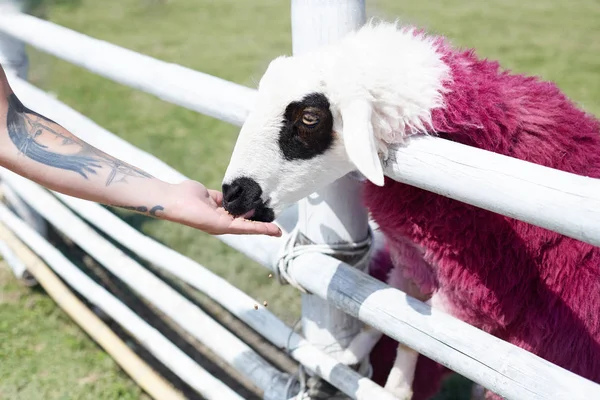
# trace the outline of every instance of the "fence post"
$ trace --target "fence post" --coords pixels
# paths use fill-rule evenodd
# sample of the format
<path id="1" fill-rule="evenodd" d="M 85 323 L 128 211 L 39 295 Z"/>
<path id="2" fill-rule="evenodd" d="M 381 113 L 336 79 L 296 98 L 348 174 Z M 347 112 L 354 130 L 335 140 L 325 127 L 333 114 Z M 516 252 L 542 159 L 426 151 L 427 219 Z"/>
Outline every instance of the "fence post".
<path id="1" fill-rule="evenodd" d="M 29 60 L 25 48 L 25 43 L 0 32 L 0 64 L 7 73 L 14 72 L 20 79 L 27 80 L 29 65 Z M 0 12 L 2 14 L 19 11 L 18 7 L 11 2 L 0 0 Z"/>
<path id="2" fill-rule="evenodd" d="M 347 175 L 333 184 L 299 202 L 298 228 L 307 239 L 315 243 L 335 244 L 362 241 L 368 236 L 368 219 L 366 210 L 362 205 L 360 192 L 361 184 Z M 349 32 L 362 26 L 366 22 L 365 0 L 291 0 L 291 11 L 293 54 L 299 54 L 319 46 L 326 45 L 337 41 Z M 302 326 L 305 337 L 314 345 L 333 355 L 343 350 L 360 330 L 362 323 L 316 296 L 302 294 Z M 356 267 L 365 270 L 367 266 L 364 262 Z M 362 365 L 361 370 L 369 366 L 367 362 Z M 358 260 L 343 260 L 351 264 Z"/>
<path id="3" fill-rule="evenodd" d="M 12 74 L 24 80 L 27 80 L 29 69 L 29 60 L 26 51 L 25 43 L 12 37 L 0 32 L 0 64 L 6 73 L 9 80 Z M 44 237 L 47 237 L 47 223 L 41 216 L 13 191 L 11 187 L 4 182 L 0 181 L 0 190 L 2 196 L 11 209 L 29 225 Z M 29 286 L 36 284 L 35 278 L 27 271 L 23 268 L 16 268 L 15 265 L 10 264 L 17 278 L 20 279 Z M 0 13 L 16 12 L 16 6 L 10 2 L 3 2 L 0 0 Z"/>

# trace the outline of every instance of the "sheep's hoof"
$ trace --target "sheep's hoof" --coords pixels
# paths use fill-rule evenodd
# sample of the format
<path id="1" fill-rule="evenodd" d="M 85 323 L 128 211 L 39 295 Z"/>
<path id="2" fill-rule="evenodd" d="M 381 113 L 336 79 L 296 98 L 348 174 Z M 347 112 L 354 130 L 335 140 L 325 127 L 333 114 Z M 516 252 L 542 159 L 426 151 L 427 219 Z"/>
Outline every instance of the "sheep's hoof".
<path id="1" fill-rule="evenodd" d="M 413 395 L 412 389 L 411 387 L 407 385 L 395 386 L 390 386 L 386 385 L 384 389 L 388 391 L 396 397 L 401 400 L 411 400 Z"/>
<path id="2" fill-rule="evenodd" d="M 351 366 L 359 364 L 362 360 L 360 360 L 358 355 L 350 350 L 346 349 L 346 350 L 334 356 L 337 360 L 339 362 L 344 365 L 349 366 Z"/>

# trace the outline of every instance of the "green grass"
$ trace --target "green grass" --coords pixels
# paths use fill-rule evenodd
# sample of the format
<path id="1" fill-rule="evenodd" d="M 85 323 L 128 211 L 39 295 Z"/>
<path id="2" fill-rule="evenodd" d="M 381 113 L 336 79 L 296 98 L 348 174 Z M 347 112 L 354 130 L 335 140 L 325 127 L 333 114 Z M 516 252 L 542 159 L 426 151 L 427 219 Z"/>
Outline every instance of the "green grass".
<path id="1" fill-rule="evenodd" d="M 110 356 L 103 351 L 76 325 L 69 318 L 41 288 L 29 289 L 17 283 L 5 262 L 0 262 L 0 399 L 14 400 L 21 399 L 87 399 L 91 400 L 138 399 L 143 398 L 148 399 L 134 383 L 127 378 Z"/>
<path id="2" fill-rule="evenodd" d="M 282 53 L 291 53 L 289 0 L 54 0 L 29 0 L 39 3 L 47 19 L 75 30 L 163 60 L 176 63 L 246 85 L 254 87 L 270 59 Z M 523 2 L 515 0 L 473 1 L 446 0 L 435 2 L 399 0 L 367 0 L 369 15 L 412 22 L 448 36 L 458 45 L 476 48 L 481 56 L 500 60 L 505 67 L 555 81 L 570 96 L 590 112 L 600 115 L 600 26 L 597 22 L 600 5 L 596 0 Z M 151 96 L 117 84 L 50 56 L 30 49 L 31 63 L 30 80 L 39 87 L 56 93 L 59 99 L 139 147 L 157 156 L 186 175 L 218 189 L 239 128 L 161 101 Z M 18 289 L 6 273 L 0 275 L 1 292 L 16 293 L 16 301 L 0 303 L 1 330 L 0 395 L 10 399 L 137 398 L 139 391 L 94 344 L 39 292 Z M 259 300 L 267 299 L 272 310 L 290 324 L 296 320 L 299 306 L 299 295 L 289 287 L 281 288 L 268 278 L 264 269 L 229 248 L 216 239 L 189 228 L 155 220 L 135 218 L 135 224 L 139 229 L 200 262 Z M 91 384 L 81 385 L 76 382 L 90 375 L 100 377 Z M 456 392 L 443 397 L 448 400 L 458 398 Z M 47 343 L 37 354 L 36 343 Z M 25 306 L 30 303 L 39 304 L 34 309 Z"/>

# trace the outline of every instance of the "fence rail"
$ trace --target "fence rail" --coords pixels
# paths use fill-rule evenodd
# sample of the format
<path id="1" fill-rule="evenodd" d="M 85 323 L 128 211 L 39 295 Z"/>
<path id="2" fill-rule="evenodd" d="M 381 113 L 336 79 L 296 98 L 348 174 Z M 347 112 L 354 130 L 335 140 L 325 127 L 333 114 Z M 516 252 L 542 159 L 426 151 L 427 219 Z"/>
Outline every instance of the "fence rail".
<path id="1" fill-rule="evenodd" d="M 20 240 L 35 251 L 60 277 L 80 294 L 93 304 L 99 307 L 107 314 L 140 341 L 149 352 L 174 372 L 184 381 L 208 399 L 220 399 L 241 400 L 241 397 L 198 365 L 192 359 L 139 316 L 101 286 L 96 283 L 66 258 L 63 254 L 47 241 L 37 232 L 26 224 L 5 206 L 0 203 L 0 220 L 14 232 Z"/>
<path id="2" fill-rule="evenodd" d="M 289 272 L 296 281 L 316 296 L 451 369 L 509 399 L 572 400 L 600 398 L 600 386 L 428 306 L 344 263 L 323 255 L 310 254 L 300 257 Z M 600 181 L 559 171 L 436 138 L 420 138 L 394 151 L 394 161 L 386 165 L 386 174 L 394 179 L 483 208 L 538 225 L 595 245 L 600 245 Z M 107 78 L 154 95 L 164 100 L 240 126 L 245 120 L 256 92 L 252 89 L 183 67 L 161 61 L 23 14 L 0 15 L 0 31 Z M 108 216 L 107 211 L 91 203 L 56 194 L 65 203 L 83 217 L 133 251 L 146 258 L 150 249 L 159 267 L 179 273 L 180 277 L 220 303 L 274 344 L 282 347 L 284 335 L 292 331 L 266 310 L 247 312 L 250 298 L 192 261 L 138 233 L 127 239 L 122 232 L 127 229 Z M 180 181 L 187 178 L 163 162 L 135 147 L 16 76 L 10 76 L 11 85 L 25 104 L 39 112 L 48 115 L 91 144 L 168 181 Z M 132 325 L 123 315 L 131 315 L 73 266 L 34 231 L 1 205 L 0 219 L 37 252 L 73 287 L 99 304 L 110 304 L 120 310 L 120 323 Z M 393 398 L 370 380 L 339 364 L 298 335 L 293 333 L 293 343 L 298 344 L 290 355 L 353 398 Z M 273 269 L 284 238 L 222 235 L 219 239 L 268 268 Z M 1 177 L 33 207 L 42 199 L 45 190 L 3 171 Z M 237 365 L 231 347 L 220 354 L 247 375 L 258 374 L 261 389 L 266 389 L 279 373 L 261 361 L 257 365 L 257 371 L 251 371 Z M 197 381 L 206 372 L 195 367 L 173 366 L 195 383 L 195 389 L 215 399 L 205 387 L 220 387 L 215 378 Z M 277 221 L 288 230 L 296 224 L 295 210 L 290 210 Z M 151 338 L 145 344 L 159 343 L 161 339 L 135 318 L 131 317 Z M 203 278 L 195 278 L 183 272 L 182 265 L 193 267 Z M 43 215 L 59 228 L 64 223 L 48 213 Z M 62 227 L 64 233 L 76 240 L 79 231 Z M 114 260 L 106 259 L 105 267 L 115 268 Z M 267 332 L 265 326 L 278 327 L 272 333 Z M 180 354 L 183 363 L 187 363 L 185 354 Z M 130 276 L 143 274 L 140 269 Z M 202 317 L 194 311 L 193 319 Z M 144 252 L 142 243 L 150 245 Z M 186 327 L 185 318 L 178 321 Z M 220 343 L 210 341 L 217 349 Z M 215 287 L 228 287 L 223 292 Z M 154 347 L 157 354 L 164 350 Z"/>
<path id="3" fill-rule="evenodd" d="M 396 148 L 391 156 L 394 161 L 389 163 L 385 169 L 386 175 L 396 180 L 482 208 L 539 226 L 600 247 L 600 180 L 565 172 L 438 138 L 418 137 L 409 141 L 406 146 Z"/>
<path id="4" fill-rule="evenodd" d="M 79 33 L 69 29 L 25 14 L 4 12 L 0 17 L 1 31 L 28 44 L 114 81 L 151 94 L 171 103 L 238 125 L 242 124 L 246 117 L 255 92 L 247 87 L 237 84 L 175 64 L 165 62 Z"/>
<path id="5" fill-rule="evenodd" d="M 27 271 L 38 281 L 48 295 L 97 343 L 122 367 L 142 389 L 156 399 L 184 400 L 184 398 L 170 383 L 155 371 L 147 364 L 106 324 L 91 310 L 57 277 L 52 268 L 45 263 L 10 230 L 2 223 L 0 223 L 0 253 L 9 264 L 15 261 L 26 264 Z M 3 219 L 11 219 L 17 226 L 28 226 L 9 212 Z"/>
<path id="6" fill-rule="evenodd" d="M 433 137 L 413 141 L 406 146 L 397 149 L 394 160 L 386 169 L 386 174 L 392 178 L 530 223 L 600 246 L 600 180 L 572 174 Z M 156 96 L 166 101 L 239 126 L 243 124 L 252 104 L 256 90 L 206 74 L 140 54 L 104 41 L 98 40 L 58 25 L 23 14 L 7 14 L 0 16 L 0 31 L 39 49 L 115 81 Z"/>
<path id="7" fill-rule="evenodd" d="M 113 274 L 149 303 L 165 314 L 197 340 L 207 346 L 216 354 L 263 391 L 267 390 L 281 372 L 277 370 L 248 346 L 198 307 L 152 273 L 122 252 L 90 227 L 50 193 L 39 186 L 7 170 L 0 170 L 0 177 L 12 186 L 22 198 L 38 211 L 47 220 Z M 252 310 L 252 305 L 248 304 L 248 310 Z"/>
<path id="8" fill-rule="evenodd" d="M 356 317 L 411 348 L 508 399 L 535 400 L 549 399 L 579 400 L 600 398 L 600 386 L 518 347 L 503 341 L 434 308 L 357 270 L 349 265 L 321 254 L 309 254 L 298 258 L 291 274 L 298 283 L 314 294 L 330 302 L 351 315 Z"/>
<path id="9" fill-rule="evenodd" d="M 49 192 L 38 185 L 7 170 L 0 169 L 0 177 L 11 185 L 25 201 L 40 212 L 51 223 L 96 259 L 116 276 L 166 314 L 192 335 L 245 376 L 262 390 L 281 394 L 285 387 L 272 387 L 281 383 L 285 384 L 285 377 L 246 345 L 218 324 L 198 308 L 165 284 L 161 280 L 128 257 L 90 228 Z M 338 362 L 312 345 L 263 307 L 257 312 L 253 307 L 257 302 L 233 286 L 188 258 L 143 235 L 106 209 L 94 203 L 59 194 L 60 198 L 74 210 L 127 248 L 154 265 L 171 273 L 211 297 L 279 348 L 289 350 L 292 357 L 299 361 L 310 370 L 327 380 L 351 398 L 375 398 L 383 400 L 393 400 L 393 396 L 371 381 Z"/>

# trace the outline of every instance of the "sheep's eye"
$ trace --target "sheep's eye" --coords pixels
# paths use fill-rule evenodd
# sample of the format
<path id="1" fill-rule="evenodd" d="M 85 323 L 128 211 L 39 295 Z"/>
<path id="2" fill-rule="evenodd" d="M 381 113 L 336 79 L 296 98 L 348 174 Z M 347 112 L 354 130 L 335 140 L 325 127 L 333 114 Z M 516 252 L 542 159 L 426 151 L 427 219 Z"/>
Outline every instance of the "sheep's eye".
<path id="1" fill-rule="evenodd" d="M 308 126 L 312 126 L 316 125 L 319 121 L 319 119 L 317 115 L 313 113 L 308 112 L 303 114 L 302 119 L 302 123 Z"/>

